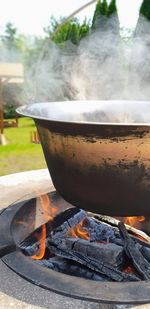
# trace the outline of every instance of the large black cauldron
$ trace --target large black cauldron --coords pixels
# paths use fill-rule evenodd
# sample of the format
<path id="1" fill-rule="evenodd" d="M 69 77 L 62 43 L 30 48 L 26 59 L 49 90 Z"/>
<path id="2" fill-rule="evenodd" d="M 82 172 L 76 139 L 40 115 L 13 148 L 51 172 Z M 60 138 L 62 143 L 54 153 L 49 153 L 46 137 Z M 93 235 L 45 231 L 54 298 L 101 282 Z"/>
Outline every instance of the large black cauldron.
<path id="1" fill-rule="evenodd" d="M 150 215 L 150 102 L 124 101 L 65 101 L 67 102 L 41 103 L 33 104 L 19 108 L 18 112 L 26 116 L 32 117 L 36 123 L 48 168 L 50 172 L 54 185 L 62 197 L 74 205 L 89 211 L 103 214 L 121 216 Z"/>

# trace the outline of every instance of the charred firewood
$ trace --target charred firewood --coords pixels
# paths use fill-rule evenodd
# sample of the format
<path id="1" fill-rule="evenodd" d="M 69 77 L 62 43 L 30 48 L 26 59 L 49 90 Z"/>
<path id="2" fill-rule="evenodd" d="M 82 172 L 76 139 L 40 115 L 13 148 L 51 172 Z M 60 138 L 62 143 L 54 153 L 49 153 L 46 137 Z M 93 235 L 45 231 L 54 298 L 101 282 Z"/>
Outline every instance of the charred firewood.
<path id="1" fill-rule="evenodd" d="M 79 253 L 71 251 L 68 252 L 68 248 L 67 250 L 63 243 L 57 245 L 49 240 L 48 243 L 48 247 L 50 251 L 51 252 L 57 256 L 59 256 L 66 259 L 80 263 L 80 264 L 85 266 L 89 269 L 90 269 L 99 274 L 102 274 L 106 276 L 112 280 L 115 281 L 119 282 L 124 281 L 136 281 L 140 280 L 136 276 L 125 273 L 122 272 L 118 270 L 113 266 L 96 260 L 92 258 L 87 257 Z"/>
<path id="2" fill-rule="evenodd" d="M 150 238 L 147 234 L 146 236 L 146 233 L 133 227 L 126 224 L 125 225 L 126 229 L 128 232 L 129 234 L 130 232 L 131 237 L 135 239 L 140 243 L 148 247 L 150 247 Z"/>
<path id="3" fill-rule="evenodd" d="M 87 228 L 88 234 L 89 232 L 90 241 L 113 242 L 114 240 L 114 243 L 116 238 L 115 231 L 111 226 L 97 220 L 96 221 L 94 217 L 86 217 L 84 221 L 84 227 Z"/>
<path id="4" fill-rule="evenodd" d="M 46 239 L 52 238 L 54 242 L 57 240 L 57 241 L 66 235 L 69 230 L 73 229 L 76 225 L 82 221 L 84 222 L 84 229 L 88 232 L 90 241 L 108 242 L 110 241 L 112 242 L 123 246 L 123 244 L 119 244 L 123 241 L 121 239 L 117 239 L 113 229 L 108 225 L 94 220 L 94 218 L 88 218 L 85 212 L 76 208 L 70 208 L 57 215 L 54 219 L 47 222 L 45 226 L 46 228 Z M 30 256 L 35 255 L 39 248 L 39 241 L 42 231 L 42 225 L 33 232 L 20 244 L 20 248 L 24 251 L 25 254 Z M 47 239 L 46 242 L 47 244 Z"/>
<path id="5" fill-rule="evenodd" d="M 139 242 L 142 245 L 150 248 L 150 238 L 146 233 L 135 228 L 126 224 L 125 225 L 125 226 L 127 230 L 130 234 L 132 238 Z M 88 213 L 91 217 L 93 214 L 94 219 L 99 221 L 100 223 L 104 223 L 113 228 L 114 228 L 114 232 L 117 238 L 118 234 L 117 230 L 119 222 L 121 222 L 118 219 L 111 217 L 103 215 L 97 214 Z M 120 240 L 118 243 L 119 244 Z"/>
<path id="6" fill-rule="evenodd" d="M 70 253 L 70 250 L 77 253 L 80 253 L 86 257 L 93 258 L 98 261 L 102 261 L 108 264 L 118 267 L 123 264 L 124 257 L 123 248 L 115 244 L 111 243 L 102 243 L 92 242 L 82 239 L 70 238 L 66 238 L 66 240 L 64 240 L 66 247 L 69 251 Z"/>
<path id="7" fill-rule="evenodd" d="M 142 279 L 147 280 L 149 280 L 150 278 L 150 264 L 144 257 L 138 247 L 128 234 L 127 230 L 126 230 L 125 226 L 121 221 L 118 225 L 119 230 L 122 237 L 124 241 L 124 249 L 126 254 L 133 264 L 137 272 L 138 272 Z"/>
<path id="8" fill-rule="evenodd" d="M 143 247 L 140 248 L 140 250 L 142 254 L 147 260 L 150 264 L 150 248 L 148 248 L 143 246 Z"/>
<path id="9" fill-rule="evenodd" d="M 119 220 L 116 219 L 116 218 L 104 215 L 97 214 L 89 212 L 88 213 L 89 216 L 93 217 L 99 221 L 115 227 L 116 227 L 118 226 Z"/>
<path id="10" fill-rule="evenodd" d="M 78 212 L 75 213 L 71 216 L 69 216 L 68 219 L 65 212 L 63 212 L 63 214 L 65 213 L 66 220 L 64 220 L 64 222 L 57 227 L 52 229 L 52 231 L 49 235 L 49 237 L 53 239 L 53 241 L 57 240 L 57 242 L 63 238 L 67 234 L 69 230 L 71 230 L 85 218 L 86 218 L 86 213 L 82 210 L 81 209 L 79 210 L 78 208 Z"/>
<path id="11" fill-rule="evenodd" d="M 48 221 L 45 225 L 46 229 L 46 243 L 48 238 L 52 238 L 51 237 L 52 234 L 54 240 L 56 235 L 57 235 L 57 239 L 59 239 L 65 235 L 69 229 L 71 229 L 77 224 L 85 218 L 86 214 L 83 210 L 81 210 L 78 208 L 69 208 L 55 216 L 52 220 Z M 19 248 L 27 255 L 31 256 L 36 254 L 36 253 L 39 249 L 39 240 L 41 236 L 42 232 L 42 225 L 29 235 L 25 240 L 20 243 Z"/>
<path id="12" fill-rule="evenodd" d="M 109 281 L 109 279 L 104 275 L 95 273 L 95 272 L 89 269 L 83 265 L 82 266 L 78 263 L 73 261 L 70 261 L 66 259 L 59 257 L 54 257 L 47 260 L 37 260 L 36 263 L 38 263 L 40 265 L 56 271 L 74 276 L 79 277 L 80 277 L 97 281 Z"/>

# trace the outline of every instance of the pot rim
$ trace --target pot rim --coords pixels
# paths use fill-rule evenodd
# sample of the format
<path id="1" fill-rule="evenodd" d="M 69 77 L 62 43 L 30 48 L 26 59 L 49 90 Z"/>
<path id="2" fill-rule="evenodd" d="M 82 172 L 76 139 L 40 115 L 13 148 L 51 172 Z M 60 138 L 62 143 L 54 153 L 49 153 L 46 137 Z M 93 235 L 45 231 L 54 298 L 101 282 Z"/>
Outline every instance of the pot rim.
<path id="1" fill-rule="evenodd" d="M 34 107 L 37 107 L 42 105 L 46 107 L 49 105 L 56 105 L 64 104 L 62 105 L 75 104 L 85 104 L 90 103 L 97 104 L 97 103 L 102 106 L 104 106 L 104 104 L 111 105 L 116 104 L 121 105 L 126 104 L 130 104 L 134 105 L 136 110 L 137 110 L 137 104 L 146 104 L 150 109 L 150 101 L 144 101 L 124 100 L 71 100 L 67 101 L 59 101 L 45 102 L 31 103 L 21 106 L 20 107 L 16 109 L 16 112 L 21 115 L 35 119 L 44 120 L 51 122 L 64 123 L 71 124 L 84 125 L 86 124 L 94 126 L 98 125 L 101 126 L 101 125 L 106 126 L 134 126 L 132 127 L 139 126 L 146 126 L 144 127 L 150 126 L 150 119 L 149 122 L 110 122 L 96 121 L 76 120 L 69 120 L 57 119 L 57 115 L 55 119 L 50 119 L 50 117 L 46 117 L 37 115 L 34 112 Z M 85 107 L 85 111 L 86 113 L 86 109 Z"/>

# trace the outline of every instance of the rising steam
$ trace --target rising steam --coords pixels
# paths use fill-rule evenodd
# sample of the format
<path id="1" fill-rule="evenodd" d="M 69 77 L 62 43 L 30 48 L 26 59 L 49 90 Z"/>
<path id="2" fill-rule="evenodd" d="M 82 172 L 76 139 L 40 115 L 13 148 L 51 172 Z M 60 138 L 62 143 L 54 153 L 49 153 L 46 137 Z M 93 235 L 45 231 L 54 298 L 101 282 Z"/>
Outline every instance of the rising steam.
<path id="1" fill-rule="evenodd" d="M 28 96 L 27 101 L 49 101 L 76 100 L 107 99 L 105 100 L 120 99 L 149 100 L 150 96 L 150 89 L 149 85 L 150 75 L 150 55 L 149 48 L 150 44 L 149 31 L 149 22 L 142 17 L 140 17 L 136 31 L 133 34 L 128 40 L 122 40 L 116 27 L 116 17 L 109 18 L 109 23 L 105 29 L 99 29 L 92 31 L 90 35 L 83 39 L 78 47 L 68 42 L 63 50 L 51 42 L 48 42 L 44 51 L 47 55 L 43 60 L 43 56 L 39 62 L 33 65 L 28 75 L 28 88 L 25 89 Z"/>
<path id="2" fill-rule="evenodd" d="M 26 72 L 24 88 L 24 97 L 19 100 L 23 103 L 45 101 L 81 100 L 93 100 L 91 99 L 106 100 L 122 99 L 131 100 L 150 100 L 150 89 L 149 85 L 150 77 L 150 54 L 149 50 L 150 46 L 149 28 L 150 22 L 143 17 L 139 18 L 137 28 L 127 40 L 122 39 L 119 32 L 119 27 L 118 16 L 109 17 L 105 27 L 97 27 L 97 29 L 92 29 L 90 35 L 80 41 L 79 46 L 75 46 L 70 42 L 66 42 L 65 46 L 62 50 L 49 39 L 41 51 L 41 54 L 37 62 L 32 63 L 30 67 Z M 0 60 L 3 61 L 3 55 L 1 52 Z M 13 61 L 16 59 L 13 53 Z M 142 0 L 138 0 L 139 4 Z M 9 55 L 7 57 L 9 61 Z"/>

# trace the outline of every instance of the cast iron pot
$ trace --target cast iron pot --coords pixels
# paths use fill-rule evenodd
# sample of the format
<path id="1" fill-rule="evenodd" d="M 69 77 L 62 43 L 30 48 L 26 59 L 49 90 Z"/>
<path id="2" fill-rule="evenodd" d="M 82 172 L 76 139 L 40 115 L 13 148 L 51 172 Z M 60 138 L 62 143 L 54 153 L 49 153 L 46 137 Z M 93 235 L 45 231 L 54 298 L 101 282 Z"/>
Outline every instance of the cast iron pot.
<path id="1" fill-rule="evenodd" d="M 38 103 L 21 107 L 16 111 L 21 114 L 33 118 L 37 127 L 48 168 L 53 182 L 56 189 L 64 199 L 76 206 L 86 210 L 98 213 L 117 216 L 127 216 L 150 215 L 150 102 L 134 101 L 67 101 L 61 102 Z"/>

